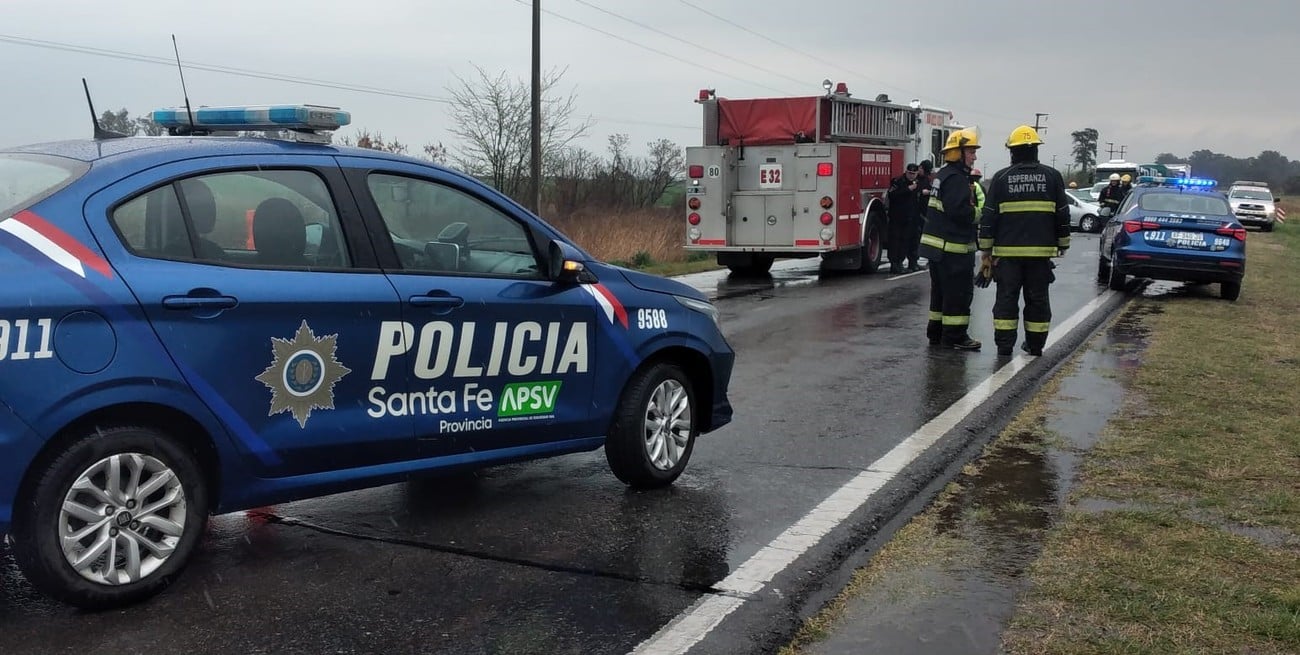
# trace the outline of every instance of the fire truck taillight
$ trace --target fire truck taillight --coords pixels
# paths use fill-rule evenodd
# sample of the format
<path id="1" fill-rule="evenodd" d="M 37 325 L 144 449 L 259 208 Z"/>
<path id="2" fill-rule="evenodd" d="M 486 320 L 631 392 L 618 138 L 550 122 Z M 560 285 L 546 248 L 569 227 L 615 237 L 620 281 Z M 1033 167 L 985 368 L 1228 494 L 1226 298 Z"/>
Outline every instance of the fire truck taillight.
<path id="1" fill-rule="evenodd" d="M 699 225 L 701 221 L 701 216 L 697 213 L 691 213 L 688 217 L 688 222 L 692 225 Z"/>
<path id="2" fill-rule="evenodd" d="M 688 207 L 692 210 L 698 210 L 701 206 L 701 200 L 697 197 L 693 197 L 688 200 Z"/>
<path id="3" fill-rule="evenodd" d="M 699 179 L 704 177 L 704 165 L 690 165 L 688 168 L 688 176 L 693 179 Z"/>
<path id="4" fill-rule="evenodd" d="M 834 164 L 829 162 L 822 162 L 817 164 L 817 176 L 822 177 L 829 177 L 834 175 Z"/>
<path id="5" fill-rule="evenodd" d="M 833 199 L 828 196 L 823 196 L 820 201 L 821 208 L 826 209 L 830 209 L 833 205 Z"/>
<path id="6" fill-rule="evenodd" d="M 832 224 L 834 220 L 833 214 L 827 212 L 820 215 L 820 222 L 824 225 L 828 226 Z"/>

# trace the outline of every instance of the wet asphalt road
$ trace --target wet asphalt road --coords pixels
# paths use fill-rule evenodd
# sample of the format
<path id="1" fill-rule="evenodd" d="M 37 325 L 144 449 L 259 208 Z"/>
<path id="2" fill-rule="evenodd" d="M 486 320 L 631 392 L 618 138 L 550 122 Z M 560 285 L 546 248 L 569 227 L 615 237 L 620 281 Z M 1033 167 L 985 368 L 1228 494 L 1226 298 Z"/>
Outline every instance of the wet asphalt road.
<path id="1" fill-rule="evenodd" d="M 673 488 L 654 492 L 631 492 L 608 473 L 602 451 L 436 479 L 423 480 L 215 517 L 200 551 L 185 575 L 164 594 L 138 607 L 96 614 L 82 613 L 35 596 L 0 547 L 0 654 L 39 653 L 627 653 L 636 648 L 817 504 L 1001 366 L 991 345 L 991 290 L 977 290 L 972 334 L 987 344 L 977 355 L 932 349 L 924 341 L 928 276 L 817 276 L 815 260 L 779 263 L 770 280 L 735 281 L 715 274 L 687 279 L 718 298 L 724 329 L 738 356 L 730 390 L 737 420 L 698 442 L 688 470 Z M 770 652 L 835 585 L 847 557 L 869 543 L 880 527 L 912 511 L 990 428 L 1077 340 L 1029 366 L 1024 377 L 953 433 L 709 633 L 691 653 Z M 1075 246 L 1060 264 L 1052 291 L 1056 323 L 1104 292 L 1094 283 L 1096 236 L 1075 235 Z"/>

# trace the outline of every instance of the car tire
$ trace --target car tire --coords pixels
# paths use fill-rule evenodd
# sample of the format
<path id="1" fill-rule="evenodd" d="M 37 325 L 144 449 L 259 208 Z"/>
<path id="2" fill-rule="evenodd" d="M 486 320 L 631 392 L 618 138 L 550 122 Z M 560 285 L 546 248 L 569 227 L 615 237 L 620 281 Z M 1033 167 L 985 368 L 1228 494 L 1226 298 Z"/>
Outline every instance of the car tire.
<path id="1" fill-rule="evenodd" d="M 611 470 L 618 479 L 634 488 L 656 488 L 670 485 L 684 470 L 692 453 L 698 432 L 697 423 L 696 397 L 690 380 L 681 368 L 667 363 L 659 362 L 637 371 L 629 381 L 620 399 L 605 447 L 606 458 Z"/>
<path id="2" fill-rule="evenodd" d="M 1267 223 L 1261 226 L 1262 232 L 1272 232 L 1274 227 L 1273 223 Z"/>
<path id="3" fill-rule="evenodd" d="M 1098 231 L 1098 227 L 1096 217 L 1090 214 L 1088 214 L 1081 217 L 1079 225 L 1079 231 L 1087 233 L 1092 233 Z"/>
<path id="4" fill-rule="evenodd" d="M 1105 259 L 1099 255 L 1098 258 L 1096 279 L 1099 284 L 1104 284 L 1109 282 L 1110 272 L 1111 267 Z"/>
<path id="5" fill-rule="evenodd" d="M 1115 263 L 1111 262 L 1109 269 L 1107 278 L 1108 284 L 1108 288 L 1115 291 L 1126 291 L 1126 279 L 1127 277 Z"/>
<path id="6" fill-rule="evenodd" d="M 1230 301 L 1236 301 L 1239 297 L 1241 289 L 1241 281 L 1236 281 L 1234 282 L 1222 282 L 1220 285 L 1220 298 Z"/>
<path id="7" fill-rule="evenodd" d="M 42 593 L 71 605 L 92 610 L 119 607 L 147 599 L 165 589 L 183 570 L 203 533 L 208 512 L 207 485 L 193 452 L 159 431 L 139 427 L 96 428 L 69 445 L 30 480 L 16 509 L 11 537 L 15 560 L 26 578 Z M 84 533 L 81 539 L 65 538 L 70 533 Z M 83 567 L 71 561 L 79 556 L 85 558 Z"/>

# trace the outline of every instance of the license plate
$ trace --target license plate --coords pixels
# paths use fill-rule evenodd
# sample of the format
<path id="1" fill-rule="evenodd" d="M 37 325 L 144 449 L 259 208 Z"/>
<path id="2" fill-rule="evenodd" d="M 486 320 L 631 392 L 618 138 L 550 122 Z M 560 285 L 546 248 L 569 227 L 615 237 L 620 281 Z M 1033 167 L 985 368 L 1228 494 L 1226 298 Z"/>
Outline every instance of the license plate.
<path id="1" fill-rule="evenodd" d="M 758 171 L 759 175 L 758 187 L 761 189 L 778 189 L 782 188 L 782 164 L 761 164 Z"/>
<path id="2" fill-rule="evenodd" d="M 706 195 L 706 187 L 701 187 L 691 186 L 686 188 L 686 195 Z"/>
<path id="3" fill-rule="evenodd" d="M 1203 234 L 1198 232 L 1172 231 L 1164 241 L 1164 245 L 1168 247 L 1186 249 L 1206 249 L 1208 245 Z"/>

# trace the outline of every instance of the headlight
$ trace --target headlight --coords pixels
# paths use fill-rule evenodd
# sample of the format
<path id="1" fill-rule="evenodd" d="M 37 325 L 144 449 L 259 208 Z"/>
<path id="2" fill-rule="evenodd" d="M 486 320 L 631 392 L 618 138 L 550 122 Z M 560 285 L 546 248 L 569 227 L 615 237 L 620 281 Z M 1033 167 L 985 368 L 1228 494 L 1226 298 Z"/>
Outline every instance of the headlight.
<path id="1" fill-rule="evenodd" d="M 705 314 L 714 322 L 716 326 L 720 327 L 719 311 L 712 303 L 682 296 L 673 296 L 683 307 Z"/>

